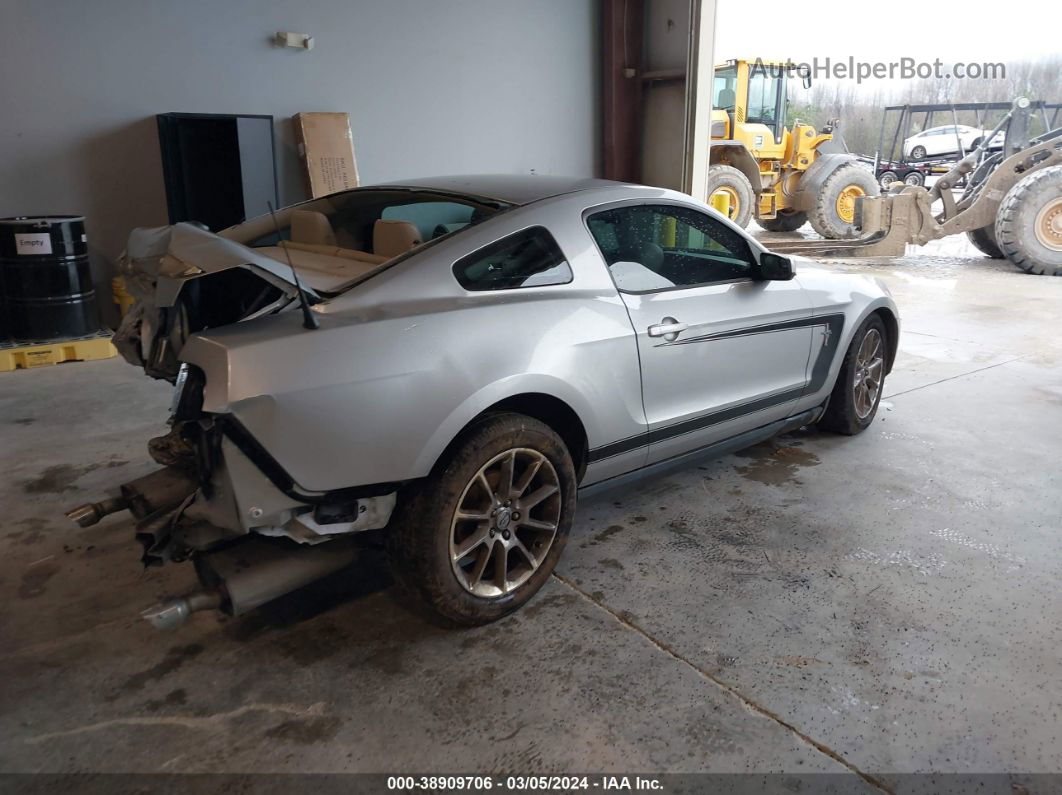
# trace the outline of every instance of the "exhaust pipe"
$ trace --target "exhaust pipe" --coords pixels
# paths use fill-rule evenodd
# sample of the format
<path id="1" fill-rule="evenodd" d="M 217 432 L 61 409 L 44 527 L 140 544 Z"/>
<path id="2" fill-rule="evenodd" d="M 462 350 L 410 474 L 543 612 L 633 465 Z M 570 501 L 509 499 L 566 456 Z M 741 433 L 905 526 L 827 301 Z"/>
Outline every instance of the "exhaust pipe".
<path id="1" fill-rule="evenodd" d="M 66 512 L 67 517 L 82 527 L 88 527 L 96 524 L 106 516 L 129 508 L 128 502 L 122 497 L 108 498 L 100 502 L 81 505 Z"/>
<path id="2" fill-rule="evenodd" d="M 141 616 L 158 629 L 173 629 L 183 624 L 192 613 L 216 608 L 234 616 L 239 616 L 263 604 L 352 564 L 356 555 L 356 546 L 347 540 L 335 540 L 313 546 L 298 546 L 286 541 L 255 537 L 230 547 L 196 557 L 196 569 L 203 587 L 184 596 L 152 607 L 142 612 Z"/>
<path id="3" fill-rule="evenodd" d="M 141 616 L 157 629 L 162 630 L 169 630 L 174 629 L 184 624 L 193 612 L 211 609 L 219 609 L 222 604 L 223 597 L 220 591 L 209 591 L 201 589 L 157 605 L 142 611 Z"/>
<path id="4" fill-rule="evenodd" d="M 121 496 L 79 506 L 67 512 L 66 516 L 82 527 L 93 526 L 106 516 L 127 509 L 140 521 L 159 512 L 175 509 L 197 488 L 197 483 L 190 473 L 174 467 L 165 467 L 121 486 Z"/>

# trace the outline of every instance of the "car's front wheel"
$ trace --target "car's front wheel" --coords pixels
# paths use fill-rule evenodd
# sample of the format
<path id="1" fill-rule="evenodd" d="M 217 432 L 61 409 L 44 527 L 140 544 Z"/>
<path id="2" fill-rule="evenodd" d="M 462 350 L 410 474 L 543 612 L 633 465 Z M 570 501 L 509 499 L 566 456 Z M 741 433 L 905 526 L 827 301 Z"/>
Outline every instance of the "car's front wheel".
<path id="1" fill-rule="evenodd" d="M 826 410 L 818 425 L 823 429 L 847 435 L 855 435 L 866 429 L 872 423 L 880 402 L 885 374 L 888 346 L 887 331 L 881 318 L 876 314 L 870 316 L 857 331 L 846 353 Z"/>
<path id="2" fill-rule="evenodd" d="M 396 578 L 442 618 L 461 625 L 477 625 L 492 622 L 519 608 L 539 590 L 553 570 L 567 540 L 576 504 L 576 477 L 571 455 L 562 439 L 544 423 L 517 413 L 486 414 L 459 438 L 425 481 L 410 488 L 403 498 L 391 532 L 391 555 Z"/>

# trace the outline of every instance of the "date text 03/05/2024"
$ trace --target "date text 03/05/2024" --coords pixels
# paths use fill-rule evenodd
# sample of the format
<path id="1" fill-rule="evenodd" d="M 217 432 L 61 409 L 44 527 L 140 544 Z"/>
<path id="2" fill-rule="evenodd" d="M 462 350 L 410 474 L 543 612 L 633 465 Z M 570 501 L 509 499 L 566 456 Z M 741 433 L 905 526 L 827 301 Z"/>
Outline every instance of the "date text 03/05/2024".
<path id="1" fill-rule="evenodd" d="M 658 779 L 638 776 L 509 776 L 505 777 L 483 776 L 390 776 L 387 780 L 388 791 L 492 791 L 558 791 L 591 790 L 614 791 L 660 791 L 663 785 Z"/>

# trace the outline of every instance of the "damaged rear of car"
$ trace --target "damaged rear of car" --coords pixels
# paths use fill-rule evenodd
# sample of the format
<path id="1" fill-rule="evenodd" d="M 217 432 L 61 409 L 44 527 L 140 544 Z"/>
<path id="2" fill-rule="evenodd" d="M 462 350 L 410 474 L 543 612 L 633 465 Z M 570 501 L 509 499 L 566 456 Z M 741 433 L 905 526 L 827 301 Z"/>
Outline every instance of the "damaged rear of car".
<path id="1" fill-rule="evenodd" d="M 160 628 L 177 626 L 196 610 L 219 609 L 236 616 L 351 563 L 356 533 L 385 526 L 395 505 L 398 482 L 304 491 L 245 426 L 231 404 L 240 403 L 246 411 L 270 410 L 286 387 L 269 388 L 263 384 L 293 356 L 281 350 L 284 336 L 314 333 L 298 327 L 300 301 L 313 307 L 315 318 L 326 315 L 330 303 L 431 242 L 450 237 L 509 207 L 502 201 L 409 188 L 354 190 L 290 207 L 215 234 L 193 223 L 133 231 L 119 269 L 136 301 L 113 339 L 123 357 L 151 376 L 174 383 L 168 433 L 149 441 L 149 452 L 164 468 L 121 487 L 119 495 L 72 509 L 67 516 L 86 528 L 110 514 L 127 510 L 133 515 L 146 566 L 192 560 L 202 587 L 144 612 L 144 617 Z M 211 335 L 257 321 L 258 329 L 238 363 L 214 346 Z M 230 388 L 238 369 L 249 373 L 244 391 Z M 216 395 L 207 401 L 207 372 Z M 358 320 L 346 318 L 343 329 Z"/>

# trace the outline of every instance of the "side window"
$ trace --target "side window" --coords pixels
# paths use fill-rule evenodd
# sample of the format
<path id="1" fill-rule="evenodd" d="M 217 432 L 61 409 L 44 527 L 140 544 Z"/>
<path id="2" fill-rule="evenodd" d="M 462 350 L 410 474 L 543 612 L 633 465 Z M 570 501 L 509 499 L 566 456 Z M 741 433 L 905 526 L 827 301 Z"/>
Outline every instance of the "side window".
<path id="1" fill-rule="evenodd" d="M 454 275 L 463 288 L 470 291 L 481 291 L 564 284 L 571 282 L 573 277 L 570 266 L 553 237 L 544 227 L 532 227 L 504 238 L 457 261 L 453 268 Z"/>
<path id="2" fill-rule="evenodd" d="M 668 205 L 636 205 L 611 209 L 589 216 L 587 223 L 618 288 L 625 292 L 644 292 L 692 286 L 751 277 L 754 259 L 750 247 L 742 235 L 707 215 L 693 209 Z"/>

